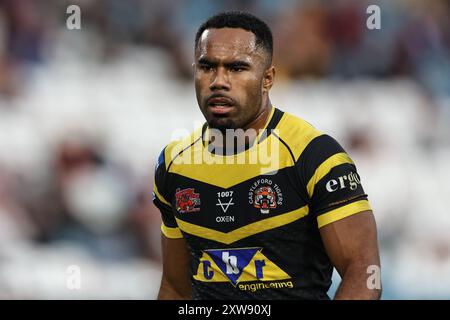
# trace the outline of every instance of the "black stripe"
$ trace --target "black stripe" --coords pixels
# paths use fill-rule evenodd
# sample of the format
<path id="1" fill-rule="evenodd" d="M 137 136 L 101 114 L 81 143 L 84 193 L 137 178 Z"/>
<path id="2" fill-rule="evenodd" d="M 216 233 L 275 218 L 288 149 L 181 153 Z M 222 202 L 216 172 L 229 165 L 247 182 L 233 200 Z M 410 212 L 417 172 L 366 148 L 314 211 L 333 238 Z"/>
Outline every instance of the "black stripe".
<path id="1" fill-rule="evenodd" d="M 241 179 L 228 188 L 223 188 L 214 184 L 216 180 L 218 183 L 222 177 L 217 176 L 215 180 L 211 182 L 207 182 L 184 176 L 178 173 L 171 173 L 173 180 L 179 186 L 188 186 L 194 189 L 201 194 L 201 210 L 212 210 L 222 214 L 223 211 L 217 207 L 217 192 L 228 190 L 234 190 L 233 201 L 234 205 L 229 208 L 226 214 L 237 215 L 241 212 L 253 212 L 258 214 L 251 214 L 245 218 L 236 218 L 235 222 L 227 224 L 217 224 L 216 218 L 215 214 L 206 216 L 201 219 L 203 226 L 223 232 L 229 232 L 236 229 L 257 221 L 261 218 L 259 211 L 256 211 L 251 204 L 249 208 L 248 198 L 250 193 L 254 192 L 257 188 L 252 184 L 265 176 L 258 175 L 247 178 L 237 174 Z M 296 166 L 290 166 L 277 171 L 276 175 L 271 176 L 266 178 L 273 179 L 280 186 L 283 199 L 282 205 L 277 205 L 277 207 L 270 210 L 270 216 L 277 216 L 300 208 L 308 204 L 309 199 L 305 190 L 303 193 L 296 178 Z M 177 216 L 184 221 L 195 224 L 199 224 L 199 217 L 195 214 L 189 215 Z M 175 204 L 172 209 L 175 210 Z"/>
<path id="2" fill-rule="evenodd" d="M 164 203 L 160 200 L 156 194 L 153 200 L 153 203 L 161 210 L 166 210 L 171 212 L 172 211 L 172 207 Z"/>
<path id="3" fill-rule="evenodd" d="M 312 201 L 316 200 L 317 196 L 318 197 L 322 195 L 318 194 L 318 190 L 323 189 L 324 189 L 327 182 L 331 179 L 338 179 L 339 176 L 345 175 L 349 173 L 351 171 L 357 174 L 356 166 L 350 163 L 343 163 L 331 168 L 330 172 L 328 173 L 318 181 L 316 182 L 313 195 L 312 196 Z M 333 194 L 337 194 L 340 192 L 336 192 Z M 348 183 L 347 180 L 346 183 Z"/>
<path id="4" fill-rule="evenodd" d="M 260 138 L 261 139 L 257 142 L 259 143 L 269 136 L 276 127 L 280 121 L 284 113 L 284 112 L 276 108 L 275 109 L 274 113 L 264 132 Z"/>
<path id="5" fill-rule="evenodd" d="M 272 118 L 267 127 L 269 129 L 273 129 L 276 127 L 283 116 L 284 114 L 284 112 L 277 108 L 276 107 Z"/>
<path id="6" fill-rule="evenodd" d="M 332 203 L 338 201 L 342 199 L 346 199 L 365 194 L 362 184 L 360 182 L 357 186 L 353 191 L 349 187 L 349 181 L 345 179 L 345 189 L 338 188 L 332 192 L 328 192 L 326 189 L 326 185 L 329 180 L 332 179 L 338 180 L 340 176 L 347 175 L 351 172 L 357 174 L 356 167 L 352 164 L 348 163 L 344 163 L 336 166 L 332 168 L 330 172 L 317 182 L 314 188 L 314 192 L 311 198 L 311 203 L 319 204 L 322 203 Z"/>
<path id="7" fill-rule="evenodd" d="M 335 154 L 340 153 L 345 151 L 335 139 L 328 135 L 324 134 L 315 138 L 308 144 L 299 157 L 297 161 L 298 166 L 306 183 L 312 178 L 317 168 L 327 159 Z"/>

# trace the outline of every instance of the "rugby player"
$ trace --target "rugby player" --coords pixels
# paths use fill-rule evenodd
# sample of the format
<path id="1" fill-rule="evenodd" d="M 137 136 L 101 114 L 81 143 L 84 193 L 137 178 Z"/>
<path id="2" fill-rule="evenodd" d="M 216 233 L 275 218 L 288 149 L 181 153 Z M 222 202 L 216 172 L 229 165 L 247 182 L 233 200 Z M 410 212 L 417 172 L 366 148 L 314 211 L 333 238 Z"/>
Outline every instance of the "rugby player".
<path id="1" fill-rule="evenodd" d="M 369 285 L 370 270 L 379 270 L 380 263 L 375 219 L 354 163 L 338 142 L 300 118 L 273 106 L 268 95 L 275 78 L 275 68 L 272 63 L 273 43 L 270 28 L 257 17 L 244 12 L 226 12 L 213 16 L 201 25 L 196 35 L 194 68 L 195 88 L 198 104 L 206 120 L 203 126 L 184 139 L 169 143 L 160 154 L 156 168 L 153 198 L 162 215 L 162 240 L 163 270 L 158 299 L 329 299 L 328 292 L 334 267 L 342 278 L 334 299 L 380 299 L 381 287 Z M 259 150 L 268 150 L 269 154 L 265 159 Z"/>

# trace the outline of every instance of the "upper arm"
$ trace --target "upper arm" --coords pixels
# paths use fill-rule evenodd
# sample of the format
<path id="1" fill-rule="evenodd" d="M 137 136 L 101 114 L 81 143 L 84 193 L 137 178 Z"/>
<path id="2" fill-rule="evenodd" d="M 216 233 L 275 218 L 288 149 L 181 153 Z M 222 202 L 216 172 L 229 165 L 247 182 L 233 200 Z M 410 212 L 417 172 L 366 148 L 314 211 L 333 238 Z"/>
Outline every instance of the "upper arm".
<path id="1" fill-rule="evenodd" d="M 191 299 L 191 285 L 189 271 L 190 255 L 184 238 L 175 239 L 167 238 L 163 233 L 161 238 L 162 244 L 163 273 L 162 274 L 161 287 L 159 292 L 158 299 Z"/>
<path id="2" fill-rule="evenodd" d="M 169 185 L 168 173 L 166 167 L 165 150 L 164 148 L 160 155 L 159 155 L 154 175 L 153 194 L 153 203 L 160 211 L 162 219 L 161 231 L 165 237 L 172 239 L 178 239 L 183 237 L 181 232 L 178 226 L 174 215 L 174 211 L 171 199 L 172 198 Z"/>
<path id="3" fill-rule="evenodd" d="M 297 165 L 302 185 L 306 186 L 303 191 L 309 199 L 309 206 L 311 215 L 315 218 L 318 228 L 321 228 L 336 221 L 343 219 L 359 212 L 371 210 L 367 197 L 365 193 L 355 164 L 338 142 L 328 135 L 321 135 L 311 141 L 302 154 L 296 165 Z"/>
<path id="4" fill-rule="evenodd" d="M 153 192 L 153 202 L 160 211 L 162 219 L 161 230 L 161 237 L 163 268 L 162 277 L 160 290 L 158 295 L 158 299 L 189 299 L 191 295 L 189 272 L 190 254 L 188 250 L 186 242 L 178 226 L 175 218 L 171 200 L 171 196 L 168 185 L 168 175 L 166 169 L 165 157 L 164 156 L 165 150 L 163 150 L 159 156 L 155 171 L 155 176 Z"/>
<path id="5" fill-rule="evenodd" d="M 320 232 L 325 249 L 331 261 L 342 278 L 344 276 L 348 267 L 352 265 L 357 265 L 366 275 L 369 266 L 374 265 L 379 266 L 380 264 L 377 241 L 377 233 L 375 220 L 372 211 L 368 210 L 350 216 L 344 219 L 339 220 L 320 228 Z"/>
<path id="6" fill-rule="evenodd" d="M 375 220 L 355 164 L 338 142 L 328 135 L 322 135 L 315 138 L 305 150 L 304 154 L 299 163 L 300 174 L 306 186 L 306 192 L 309 199 L 310 210 L 319 228 L 323 243 L 331 261 L 342 276 L 345 272 L 348 265 L 352 263 L 379 264 L 376 229 Z"/>

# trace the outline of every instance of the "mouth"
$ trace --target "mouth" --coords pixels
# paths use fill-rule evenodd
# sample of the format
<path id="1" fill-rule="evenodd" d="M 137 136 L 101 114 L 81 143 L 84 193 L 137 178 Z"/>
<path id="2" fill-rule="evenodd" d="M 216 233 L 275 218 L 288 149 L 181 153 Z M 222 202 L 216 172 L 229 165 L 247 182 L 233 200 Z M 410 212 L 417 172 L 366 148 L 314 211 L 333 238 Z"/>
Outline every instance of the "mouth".
<path id="1" fill-rule="evenodd" d="M 229 113 L 233 108 L 233 106 L 225 105 L 209 105 L 209 107 L 210 111 L 214 114 L 221 115 Z"/>
<path id="2" fill-rule="evenodd" d="M 226 97 L 216 97 L 212 98 L 207 101 L 207 105 L 210 110 L 213 114 L 225 114 L 229 112 L 234 108 L 233 101 L 230 99 Z"/>

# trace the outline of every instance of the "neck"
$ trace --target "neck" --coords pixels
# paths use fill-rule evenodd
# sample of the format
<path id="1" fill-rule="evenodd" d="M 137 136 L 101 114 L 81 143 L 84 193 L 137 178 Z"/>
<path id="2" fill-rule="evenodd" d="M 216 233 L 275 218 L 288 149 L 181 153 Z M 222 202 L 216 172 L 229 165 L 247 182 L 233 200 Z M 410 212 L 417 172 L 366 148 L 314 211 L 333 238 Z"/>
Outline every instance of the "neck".
<path id="1" fill-rule="evenodd" d="M 270 100 L 267 99 L 266 103 L 264 105 L 260 110 L 256 117 L 248 124 L 246 125 L 242 128 L 244 131 L 248 129 L 253 129 L 256 131 L 263 129 L 270 113 L 272 106 Z"/>

